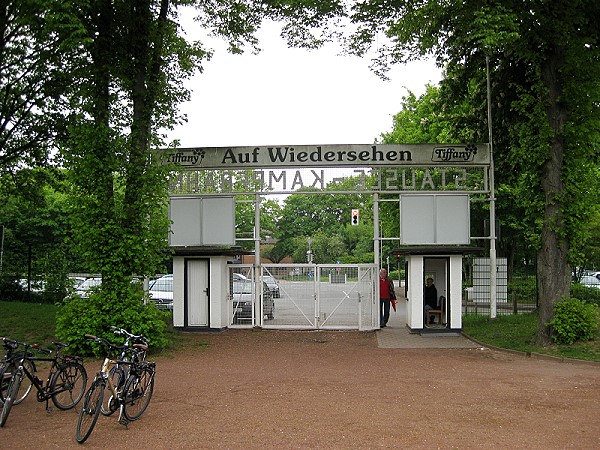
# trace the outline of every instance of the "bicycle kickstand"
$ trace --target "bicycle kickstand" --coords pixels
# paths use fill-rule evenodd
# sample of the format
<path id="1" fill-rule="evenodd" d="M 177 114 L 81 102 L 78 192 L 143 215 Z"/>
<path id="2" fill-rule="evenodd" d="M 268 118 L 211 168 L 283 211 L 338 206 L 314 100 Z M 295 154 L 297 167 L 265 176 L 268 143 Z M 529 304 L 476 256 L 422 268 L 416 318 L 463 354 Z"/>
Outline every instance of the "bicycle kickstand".
<path id="1" fill-rule="evenodd" d="M 125 416 L 123 412 L 123 405 L 121 405 L 119 413 L 119 418 L 118 420 L 119 424 L 123 425 L 127 428 L 129 422 L 130 422 Z"/>
<path id="2" fill-rule="evenodd" d="M 46 404 L 46 413 L 50 414 L 51 413 L 53 412 L 53 408 L 49 406 L 49 398 L 46 398 L 45 402 Z"/>

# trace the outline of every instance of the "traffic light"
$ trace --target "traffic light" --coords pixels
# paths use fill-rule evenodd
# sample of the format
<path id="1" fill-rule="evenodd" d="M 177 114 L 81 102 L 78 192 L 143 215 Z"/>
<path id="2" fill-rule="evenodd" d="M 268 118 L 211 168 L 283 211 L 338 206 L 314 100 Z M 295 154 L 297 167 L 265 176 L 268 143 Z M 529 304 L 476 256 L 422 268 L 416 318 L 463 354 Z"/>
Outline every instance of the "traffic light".
<path id="1" fill-rule="evenodd" d="M 357 209 L 352 209 L 351 216 L 351 225 L 355 226 L 359 225 L 359 210 Z"/>

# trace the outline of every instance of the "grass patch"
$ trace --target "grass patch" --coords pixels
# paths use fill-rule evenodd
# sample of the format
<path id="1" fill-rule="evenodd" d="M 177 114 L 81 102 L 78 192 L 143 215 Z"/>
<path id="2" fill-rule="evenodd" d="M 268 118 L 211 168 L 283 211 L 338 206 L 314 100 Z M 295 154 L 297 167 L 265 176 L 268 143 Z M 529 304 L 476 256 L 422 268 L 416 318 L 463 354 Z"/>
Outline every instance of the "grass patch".
<path id="1" fill-rule="evenodd" d="M 10 302 L 0 301 L 0 337 L 6 337 L 24 342 L 33 343 L 49 343 L 56 340 L 55 333 L 55 319 L 57 308 L 54 304 L 45 304 L 17 302 Z"/>
<path id="2" fill-rule="evenodd" d="M 597 330 L 594 340 L 582 342 L 576 342 L 570 345 L 560 345 L 554 344 L 544 347 L 535 344 L 538 316 L 536 312 L 531 314 L 524 314 L 500 316 L 493 320 L 486 316 L 468 314 L 463 316 L 463 331 L 469 336 L 482 343 L 502 348 L 534 353 L 545 354 L 558 357 L 594 361 L 600 361 L 600 330 Z"/>
<path id="3" fill-rule="evenodd" d="M 498 347 L 526 352 L 535 352 L 559 357 L 595 361 L 600 361 L 600 329 L 596 333 L 595 339 L 584 342 L 577 342 L 571 345 L 552 345 L 545 347 L 536 346 L 534 342 L 537 324 L 537 313 L 501 316 L 493 320 L 485 316 L 470 314 L 463 316 L 463 329 L 466 334 L 482 343 Z M 0 335 L 29 343 L 47 344 L 55 340 L 55 318 L 57 307 L 51 304 L 42 304 L 0 301 Z M 168 357 L 176 350 L 189 349 L 201 349 L 209 346 L 209 338 L 192 333 L 185 333 L 174 329 L 170 320 L 165 337 L 172 343 L 157 354 Z"/>
<path id="4" fill-rule="evenodd" d="M 7 337 L 21 342 L 38 343 L 43 346 L 57 340 L 55 333 L 56 314 L 58 307 L 52 304 L 40 304 L 24 302 L 0 301 L 0 337 Z M 167 325 L 165 336 L 170 342 L 167 348 L 157 351 L 150 350 L 150 354 L 157 354 L 169 357 L 173 351 L 183 349 L 194 349 L 206 347 L 210 341 L 193 335 L 180 332 L 172 327 L 172 315 L 165 314 L 165 321 Z"/>

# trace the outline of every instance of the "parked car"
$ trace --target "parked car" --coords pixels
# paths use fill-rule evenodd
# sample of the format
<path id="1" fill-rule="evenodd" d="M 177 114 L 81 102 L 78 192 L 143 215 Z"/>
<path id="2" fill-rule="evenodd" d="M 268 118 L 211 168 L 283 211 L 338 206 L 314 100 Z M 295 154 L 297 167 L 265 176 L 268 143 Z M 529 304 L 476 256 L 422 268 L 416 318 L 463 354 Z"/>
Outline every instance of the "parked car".
<path id="1" fill-rule="evenodd" d="M 255 283 L 247 279 L 246 280 L 233 281 L 232 296 L 234 318 L 245 318 L 247 319 L 252 317 L 252 307 L 255 289 L 254 288 Z M 275 307 L 272 294 L 267 285 L 263 281 L 263 311 L 268 319 L 273 319 Z"/>
<path id="2" fill-rule="evenodd" d="M 156 306 L 161 309 L 173 310 L 173 274 L 169 274 L 151 282 L 149 290 L 150 299 L 155 302 Z"/>
<path id="3" fill-rule="evenodd" d="M 262 278 L 263 280 L 267 285 L 273 296 L 273 298 L 280 298 L 280 289 L 278 283 L 274 277 L 272 276 L 263 276 Z"/>
<path id="4" fill-rule="evenodd" d="M 594 276 L 588 275 L 581 277 L 580 284 L 589 287 L 596 288 L 600 289 L 600 280 Z"/>
<path id="5" fill-rule="evenodd" d="M 100 278 L 91 277 L 86 279 L 82 283 L 75 287 L 75 294 L 83 298 L 88 298 L 90 289 L 98 286 L 102 284 L 102 279 Z"/>
<path id="6" fill-rule="evenodd" d="M 31 292 L 38 293 L 42 293 L 45 289 L 45 282 L 42 280 L 32 280 L 28 281 L 27 279 L 18 279 L 18 283 L 22 290 L 25 291 L 31 290 Z"/>
<path id="7" fill-rule="evenodd" d="M 248 279 L 245 275 L 238 273 L 233 273 L 232 277 L 233 281 L 237 281 L 248 280 Z"/>
<path id="8" fill-rule="evenodd" d="M 86 278 L 81 276 L 69 276 L 69 280 L 72 285 L 73 288 L 76 288 L 81 285 L 85 282 Z"/>

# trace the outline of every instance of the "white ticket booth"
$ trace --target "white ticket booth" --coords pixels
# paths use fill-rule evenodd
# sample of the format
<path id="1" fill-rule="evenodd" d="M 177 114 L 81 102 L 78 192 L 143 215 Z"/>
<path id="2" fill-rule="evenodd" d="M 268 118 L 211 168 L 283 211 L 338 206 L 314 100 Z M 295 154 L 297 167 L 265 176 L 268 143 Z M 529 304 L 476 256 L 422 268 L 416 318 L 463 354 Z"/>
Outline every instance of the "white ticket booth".
<path id="1" fill-rule="evenodd" d="M 400 247 L 393 252 L 405 256 L 405 293 L 407 300 L 407 327 L 413 332 L 437 332 L 458 331 L 462 329 L 462 254 L 476 250 L 470 245 L 469 195 L 440 193 L 438 194 L 410 194 L 401 196 Z M 426 288 L 428 278 L 433 288 Z M 430 294 L 434 294 L 435 298 L 431 299 Z"/>
<path id="2" fill-rule="evenodd" d="M 474 249 L 465 247 L 443 248 L 430 248 L 409 247 L 396 250 L 405 256 L 405 295 L 407 299 L 407 327 L 413 332 L 455 332 L 462 330 L 462 257 L 464 253 Z M 436 305 L 431 305 L 432 309 L 426 309 L 425 290 L 427 279 L 431 279 L 436 293 Z"/>
<path id="3" fill-rule="evenodd" d="M 188 197 L 172 197 L 170 201 L 169 216 L 172 222 L 169 243 L 174 252 L 173 263 L 173 324 L 175 328 L 194 329 L 222 329 L 228 326 L 227 297 L 229 278 L 228 264 L 243 252 L 235 243 L 235 205 L 233 197 L 208 197 L 190 196 Z"/>

